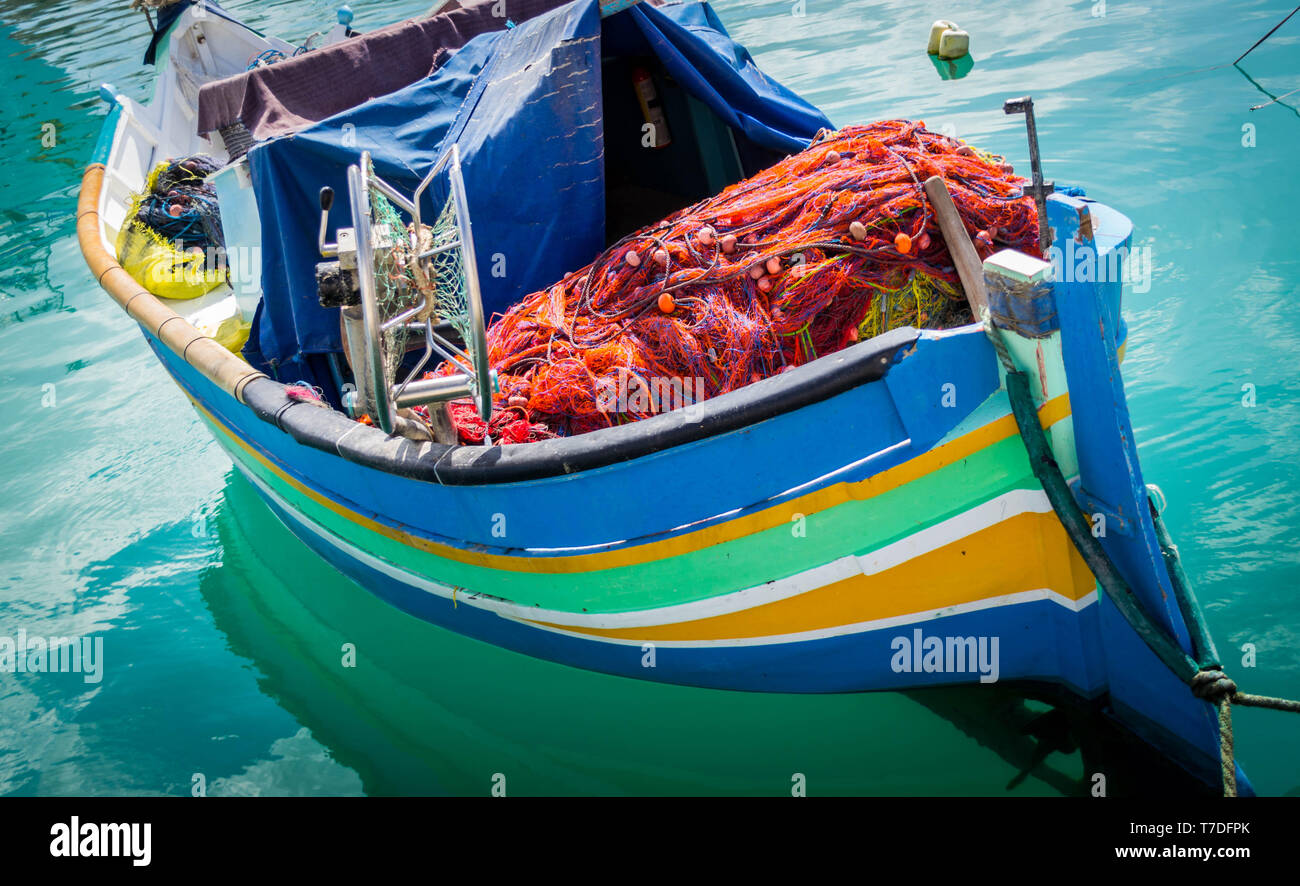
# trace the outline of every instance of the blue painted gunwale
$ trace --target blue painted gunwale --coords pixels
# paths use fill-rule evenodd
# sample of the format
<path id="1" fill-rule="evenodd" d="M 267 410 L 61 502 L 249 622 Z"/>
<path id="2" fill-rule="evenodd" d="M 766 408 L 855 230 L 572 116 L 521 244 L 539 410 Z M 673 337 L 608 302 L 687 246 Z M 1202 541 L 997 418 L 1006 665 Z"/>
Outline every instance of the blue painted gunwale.
<path id="1" fill-rule="evenodd" d="M 454 506 L 491 514 L 473 499 L 488 492 L 503 494 L 513 513 L 523 507 L 574 508 L 578 519 L 591 517 L 582 499 L 588 494 L 613 495 L 639 474 L 676 462 L 673 473 L 697 477 L 728 473 L 738 463 L 737 446 L 777 450 L 807 436 L 807 428 L 834 425 L 837 413 L 879 409 L 894 422 L 875 417 L 880 449 L 846 469 L 825 452 L 831 470 L 812 484 L 804 479 L 822 464 L 792 459 L 774 460 L 770 482 L 790 485 L 779 499 L 846 479 L 863 479 L 926 451 L 975 411 L 941 406 L 944 381 L 956 377 L 987 420 L 990 396 L 997 390 L 996 360 L 982 328 L 975 327 L 927 337 L 883 379 L 746 429 L 582 474 L 500 486 L 445 486 L 388 475 L 303 445 L 236 402 L 149 335 L 150 344 L 179 385 L 199 404 L 307 486 L 356 507 L 337 490 L 365 488 L 370 474 L 382 478 L 386 493 L 421 498 L 422 513 L 438 515 Z M 345 540 L 324 541 L 332 534 L 295 513 L 241 466 L 244 475 L 287 527 L 321 557 L 379 597 L 421 619 L 518 652 L 574 666 L 630 677 L 709 688 L 787 692 L 850 692 L 978 683 L 978 674 L 894 673 L 889 668 L 891 640 L 915 627 L 886 627 L 833 637 L 744 645 L 657 645 L 657 667 L 643 668 L 641 644 L 584 636 L 513 619 L 476 605 L 471 595 L 454 601 L 393 575 L 403 569 L 391 563 L 381 572 Z M 1025 637 L 1026 642 L 1008 642 L 1000 649 L 1000 679 L 1061 684 L 1084 699 L 1101 693 L 1096 603 L 1084 602 L 1076 612 L 1053 601 L 1037 600 L 918 621 L 927 635 Z M 699 482 L 687 485 L 700 501 L 684 502 L 679 494 L 662 495 L 663 535 L 677 534 L 683 508 L 709 508 L 730 519 L 748 510 L 718 498 L 729 486 Z M 932 440 L 922 448 L 905 434 L 895 408 L 897 402 L 909 404 L 911 430 Z M 608 514 L 584 526 L 610 534 Z M 241 454 L 231 449 L 232 460 L 240 467 Z M 408 532 L 417 527 L 388 520 Z"/>
<path id="2" fill-rule="evenodd" d="M 1108 532 L 1100 541 L 1149 615 L 1165 628 L 1190 656 L 1192 649 L 1188 629 L 1177 604 L 1155 533 L 1120 369 L 1119 346 L 1128 333 L 1121 314 L 1122 279 L 1080 281 L 1068 275 L 1054 285 L 1054 297 L 1061 326 L 1064 362 L 1071 400 L 1079 467 L 1078 504 L 1087 513 L 1099 501 L 1130 524 L 1128 530 Z M 1100 623 L 1111 711 L 1126 727 L 1165 752 L 1211 785 L 1220 781 L 1218 714 L 1212 705 L 1193 696 L 1188 686 L 1165 666 L 1103 595 L 1100 608 Z M 1048 199 L 1048 218 L 1056 245 L 1073 241 L 1076 250 L 1093 250 L 1099 266 L 1114 253 L 1120 269 L 1132 243 L 1132 223 L 1119 212 L 1095 202 L 1057 194 Z M 1253 794 L 1248 780 L 1237 765 L 1240 794 Z"/>
<path id="3" fill-rule="evenodd" d="M 883 380 L 866 384 L 810 406 L 747 427 L 637 459 L 579 473 L 518 483 L 471 486 L 445 486 L 386 473 L 302 444 L 227 395 L 164 346 L 150 339 L 160 360 L 191 398 L 290 476 L 349 509 L 382 524 L 439 543 L 468 550 L 525 556 L 548 556 L 616 549 L 682 534 L 751 513 L 836 482 L 860 480 L 925 453 L 995 392 L 999 383 L 991 347 L 980 327 L 970 327 L 953 333 L 923 335 L 912 354 L 894 366 Z M 492 535 L 495 514 L 509 515 L 508 547 Z M 957 407 L 943 407 L 943 384 L 958 378 Z M 360 432 L 381 434 L 377 429 L 359 427 Z"/>
<path id="4" fill-rule="evenodd" d="M 927 334 L 879 380 L 757 424 L 649 456 L 567 476 L 501 485 L 445 486 L 384 473 L 303 444 L 232 399 L 146 332 L 150 345 L 181 388 L 239 437 L 301 483 L 380 523 L 466 550 L 547 556 L 562 552 L 614 549 L 733 518 L 839 481 L 863 479 L 927 451 L 1000 390 L 997 361 L 981 328 Z M 417 617 L 524 654 L 629 677 L 716 688 L 767 691 L 843 692 L 976 682 L 977 675 L 894 674 L 883 665 L 898 628 L 756 646 L 659 647 L 656 668 L 641 667 L 641 647 L 545 629 L 435 595 L 372 568 L 339 546 L 324 543 L 259 487 L 272 510 L 318 554 L 371 591 Z M 1034 637 L 1036 643 L 1011 646 L 1002 651 L 1002 680 L 1056 683 L 1087 699 L 1109 691 L 1113 718 L 1165 751 L 1208 784 L 1217 776 L 1217 735 L 1206 729 L 1208 708 L 1159 663 L 1104 599 L 1075 611 L 1044 600 L 946 616 L 926 622 L 926 634 Z M 1067 298 L 1081 310 L 1061 310 L 1068 376 L 1091 379 L 1087 348 L 1071 343 L 1082 323 L 1104 331 L 1097 354 L 1117 367 L 1116 332 L 1096 318 L 1118 316 L 1120 285 L 1058 285 L 1058 308 Z M 1123 400 L 1088 383 L 1071 385 L 1071 399 L 1082 397 L 1091 420 L 1128 421 Z M 491 516 L 507 507 L 512 515 L 535 515 L 511 525 L 512 548 L 491 544 Z M 1107 485 L 1116 479 L 1081 459 L 1081 476 L 1088 490 L 1122 501 Z M 943 384 L 962 379 L 957 409 L 941 407 Z M 1159 578 L 1137 573 L 1130 583 L 1143 594 L 1157 593 Z M 1121 477 L 1117 487 L 1137 496 L 1141 474 Z M 656 490 L 627 507 L 628 489 Z M 813 433 L 830 426 L 838 434 Z M 1058 654 L 1071 645 L 1078 654 Z M 804 457 L 789 459 L 792 447 Z"/>

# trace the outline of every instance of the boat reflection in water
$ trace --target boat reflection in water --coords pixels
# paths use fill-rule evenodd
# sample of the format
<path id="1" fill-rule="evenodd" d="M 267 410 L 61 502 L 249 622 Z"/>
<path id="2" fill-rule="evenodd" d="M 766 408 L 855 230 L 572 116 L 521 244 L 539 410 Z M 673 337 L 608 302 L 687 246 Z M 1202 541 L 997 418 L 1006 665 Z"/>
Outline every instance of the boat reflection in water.
<path id="1" fill-rule="evenodd" d="M 328 749 L 336 762 L 354 771 L 369 794 L 488 795 L 503 780 L 507 794 L 722 794 L 785 795 L 803 784 L 808 794 L 995 795 L 1088 794 L 1092 772 L 1105 771 L 1108 795 L 1143 792 L 1166 777 L 1155 763 L 1115 752 L 1104 734 L 1090 734 L 1100 720 L 1077 711 L 1066 714 L 1003 685 L 848 695 L 790 695 L 697 689 L 604 675 L 546 662 L 475 641 L 402 613 L 341 577 L 280 525 L 245 479 L 233 470 L 213 520 L 223 556 L 200 579 L 201 594 L 234 652 L 256 664 L 260 687 Z M 1160 785 L 1165 790 L 1196 790 L 1183 776 L 1169 775 L 1179 783 Z M 354 647 L 355 667 L 343 664 Z"/>

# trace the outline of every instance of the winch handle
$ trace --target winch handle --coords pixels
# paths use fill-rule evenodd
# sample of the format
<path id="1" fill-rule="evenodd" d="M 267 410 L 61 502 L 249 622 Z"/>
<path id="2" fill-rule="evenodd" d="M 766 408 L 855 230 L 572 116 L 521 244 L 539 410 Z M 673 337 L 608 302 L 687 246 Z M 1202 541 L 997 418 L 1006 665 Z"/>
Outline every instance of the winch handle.
<path id="1" fill-rule="evenodd" d="M 334 195 L 333 189 L 329 187 L 324 187 L 320 190 L 319 203 L 321 214 L 318 235 L 318 248 L 321 255 L 327 258 L 338 257 L 338 244 L 327 242 L 327 236 L 329 212 L 332 206 Z"/>

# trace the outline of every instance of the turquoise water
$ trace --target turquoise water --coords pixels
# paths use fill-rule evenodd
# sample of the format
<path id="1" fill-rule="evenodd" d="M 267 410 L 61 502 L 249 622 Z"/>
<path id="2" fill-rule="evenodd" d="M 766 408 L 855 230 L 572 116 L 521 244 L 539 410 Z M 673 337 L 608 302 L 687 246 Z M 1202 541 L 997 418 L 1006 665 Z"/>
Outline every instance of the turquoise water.
<path id="1" fill-rule="evenodd" d="M 793 773 L 804 773 L 810 793 L 1004 794 L 1027 750 L 1012 728 L 1024 712 L 1009 701 L 968 692 L 828 697 L 764 696 L 659 686 L 581 672 L 496 650 L 419 623 L 383 605 L 318 563 L 257 501 L 150 355 L 138 331 L 93 283 L 75 246 L 74 195 L 104 109 L 94 91 L 103 80 L 134 96 L 148 95 L 144 21 L 121 0 L 0 0 L 0 61 L 7 81 L 0 124 L 0 418 L 0 636 L 102 636 L 104 679 L 89 685 L 77 674 L 0 674 L 0 794 L 188 794 L 198 773 L 210 794 L 488 793 L 498 772 L 512 793 L 788 793 Z M 1126 294 L 1130 339 L 1124 370 L 1145 472 L 1169 497 L 1167 516 L 1230 670 L 1249 691 L 1300 697 L 1300 452 L 1300 338 L 1295 157 L 1300 119 L 1290 100 L 1253 112 L 1249 107 L 1300 86 L 1300 18 L 1292 21 L 1240 66 L 1199 71 L 1234 59 L 1288 11 L 1286 2 L 1108 2 L 1048 3 L 758 2 L 718 1 L 719 16 L 766 70 L 824 108 L 837 124 L 894 116 L 916 116 L 1026 165 L 1023 129 L 999 110 L 1004 97 L 1035 96 L 1048 175 L 1128 212 L 1153 260 L 1149 291 Z M 1295 752 L 1300 727 L 1282 713 L 1236 709 L 1237 754 L 1262 794 L 1300 789 Z M 332 21 L 333 0 L 229 0 L 228 8 L 262 29 L 296 40 Z M 975 68 L 964 80 L 942 81 L 923 49 L 930 21 L 953 18 L 971 33 Z M 1011 794 L 1075 793 L 1083 768 L 1078 755 L 1056 754 Z M 353 2 L 361 29 L 428 8 L 430 0 L 383 2 Z M 361 651 L 356 669 L 338 667 L 344 641 Z M 1256 667 L 1241 666 L 1242 645 L 1254 644 Z"/>

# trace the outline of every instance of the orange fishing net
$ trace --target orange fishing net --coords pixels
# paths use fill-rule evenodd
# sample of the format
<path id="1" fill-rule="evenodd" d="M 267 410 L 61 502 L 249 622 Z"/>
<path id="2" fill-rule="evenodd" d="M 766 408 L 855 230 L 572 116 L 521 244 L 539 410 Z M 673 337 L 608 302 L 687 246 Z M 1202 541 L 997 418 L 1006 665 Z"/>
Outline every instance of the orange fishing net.
<path id="1" fill-rule="evenodd" d="M 451 403 L 450 415 L 463 442 L 482 442 L 485 429 L 495 442 L 519 442 L 588 432 L 723 394 L 902 324 L 938 328 L 970 322 L 970 311 L 922 186 L 928 177 L 942 175 L 982 259 L 1003 246 L 1038 254 L 1037 207 L 1021 190 L 1022 182 L 1003 161 L 911 121 L 892 120 L 822 134 L 809 148 L 610 246 L 593 262 L 545 290 L 526 296 L 488 329 L 490 363 L 499 373 L 498 409 L 488 429 L 469 402 Z M 460 370 L 444 363 L 438 375 Z"/>

